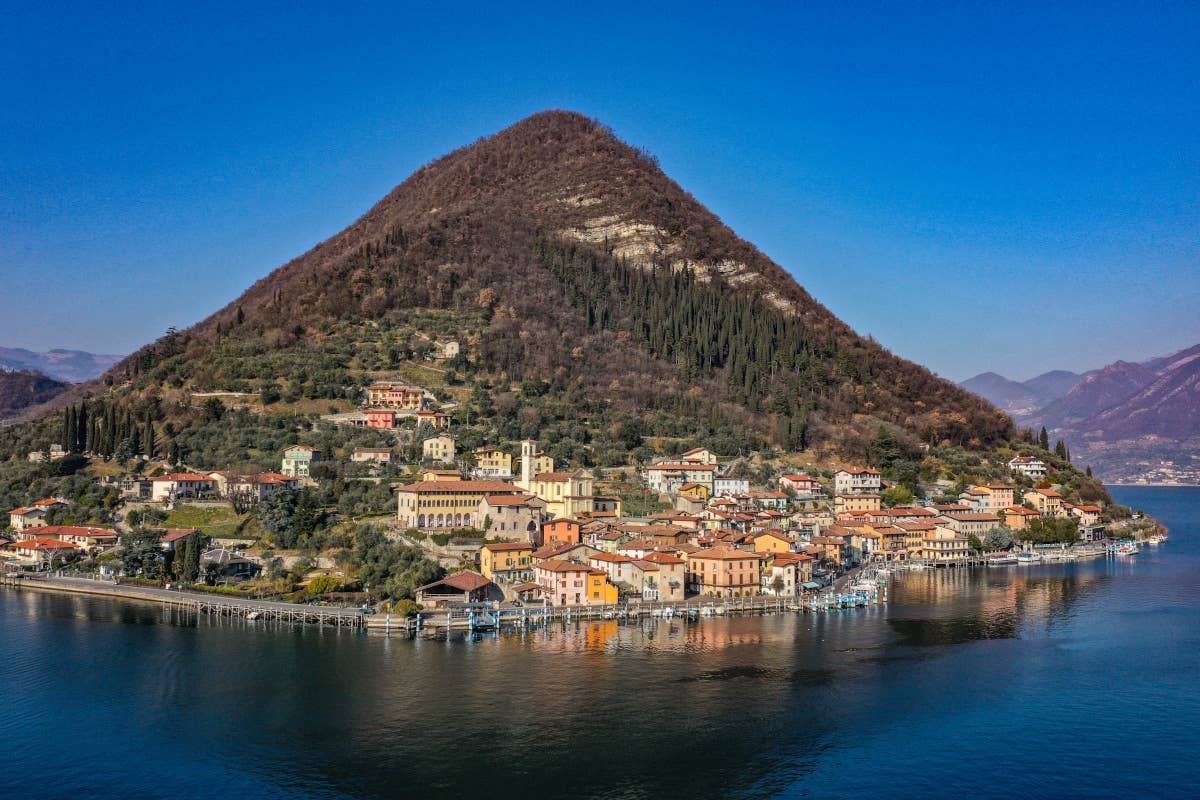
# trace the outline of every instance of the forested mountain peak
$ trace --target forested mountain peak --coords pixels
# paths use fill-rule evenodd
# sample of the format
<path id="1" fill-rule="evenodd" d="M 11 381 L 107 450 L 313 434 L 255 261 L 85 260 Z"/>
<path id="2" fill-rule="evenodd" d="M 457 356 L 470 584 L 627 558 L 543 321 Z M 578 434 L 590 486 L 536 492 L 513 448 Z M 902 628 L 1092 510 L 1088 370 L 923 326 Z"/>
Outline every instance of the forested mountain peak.
<path id="1" fill-rule="evenodd" d="M 714 436 L 732 430 L 765 444 L 866 458 L 871 437 L 885 423 L 914 448 L 919 441 L 988 447 L 1012 435 L 1011 421 L 988 403 L 855 333 L 807 294 L 788 273 L 734 233 L 661 170 L 653 157 L 619 140 L 608 127 L 576 113 L 548 110 L 423 166 L 345 230 L 263 278 L 230 304 L 187 331 L 174 331 L 121 362 L 88 391 L 122 405 L 118 418 L 177 418 L 194 425 L 203 413 L 194 395 L 205 391 L 261 394 L 265 411 L 275 398 L 354 401 L 364 382 L 404 372 L 413 352 L 436 337 L 463 343 L 444 391 L 457 402 L 462 422 L 488 417 L 493 396 L 505 396 L 516 385 L 543 385 L 556 402 L 555 417 L 580 427 L 623 415 L 623 427 L 648 435 Z"/>

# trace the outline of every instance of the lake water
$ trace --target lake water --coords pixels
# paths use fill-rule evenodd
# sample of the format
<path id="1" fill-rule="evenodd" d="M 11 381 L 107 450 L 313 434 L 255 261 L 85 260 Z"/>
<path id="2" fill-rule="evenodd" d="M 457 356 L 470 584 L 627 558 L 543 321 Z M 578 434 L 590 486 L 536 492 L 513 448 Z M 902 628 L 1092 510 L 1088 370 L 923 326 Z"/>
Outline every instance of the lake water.
<path id="1" fill-rule="evenodd" d="M 1130 559 L 988 570 L 912 573 L 894 581 L 889 606 L 821 615 L 706 620 L 638 628 L 601 622 L 529 633 L 417 642 L 347 631 L 212 622 L 141 604 L 0 589 L 0 798 L 379 798 L 1090 797 L 1196 797 L 1196 752 L 1200 737 L 1200 489 L 1115 489 L 1118 501 L 1148 510 L 1172 528 L 1171 542 Z"/>

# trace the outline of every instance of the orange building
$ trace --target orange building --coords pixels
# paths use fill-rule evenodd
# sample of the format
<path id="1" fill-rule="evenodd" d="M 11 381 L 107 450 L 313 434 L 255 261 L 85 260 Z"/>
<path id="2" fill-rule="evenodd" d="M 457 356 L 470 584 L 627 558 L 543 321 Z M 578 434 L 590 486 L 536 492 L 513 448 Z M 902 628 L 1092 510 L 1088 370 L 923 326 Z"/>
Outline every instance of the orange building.
<path id="1" fill-rule="evenodd" d="M 760 593 L 761 567 L 764 556 L 746 551 L 719 547 L 691 553 L 687 558 L 687 576 L 689 588 L 697 594 L 728 597 L 754 595 Z"/>

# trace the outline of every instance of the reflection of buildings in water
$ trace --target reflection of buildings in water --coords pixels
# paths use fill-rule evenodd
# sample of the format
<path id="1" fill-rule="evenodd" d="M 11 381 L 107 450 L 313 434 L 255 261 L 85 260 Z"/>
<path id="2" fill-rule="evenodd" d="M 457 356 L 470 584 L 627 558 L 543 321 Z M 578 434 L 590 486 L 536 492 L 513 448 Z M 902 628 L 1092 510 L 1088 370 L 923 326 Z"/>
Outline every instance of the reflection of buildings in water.
<path id="1" fill-rule="evenodd" d="M 1025 567 L 937 569 L 906 573 L 892 584 L 893 612 L 899 614 L 904 605 L 925 605 L 917 619 L 897 619 L 908 637 L 934 642 L 1015 637 L 1021 629 L 1035 629 L 1069 617 L 1080 600 L 1103 584 L 1105 576 L 1096 572 L 1089 564 L 1065 564 L 1051 567 L 1046 572 Z M 915 636 L 915 628 L 931 628 L 923 635 Z"/>

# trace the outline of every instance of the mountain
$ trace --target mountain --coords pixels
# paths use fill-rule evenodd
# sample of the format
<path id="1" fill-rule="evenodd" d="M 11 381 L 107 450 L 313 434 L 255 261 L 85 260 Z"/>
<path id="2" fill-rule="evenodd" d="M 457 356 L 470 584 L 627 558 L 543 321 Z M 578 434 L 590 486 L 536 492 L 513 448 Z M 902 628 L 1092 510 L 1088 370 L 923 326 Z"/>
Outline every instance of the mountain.
<path id="1" fill-rule="evenodd" d="M 1032 392 L 1037 402 L 1037 407 L 1043 407 L 1067 395 L 1079 382 L 1084 376 L 1080 374 L 1064 370 L 1054 370 L 1042 374 L 1023 382 L 1022 385 Z"/>
<path id="2" fill-rule="evenodd" d="M 1015 417 L 1032 413 L 1042 406 L 1033 391 L 1023 384 L 1004 377 L 994 372 L 984 372 L 960 383 L 962 387 L 982 397 Z"/>
<path id="3" fill-rule="evenodd" d="M 1101 369 L 1087 373 L 1063 398 L 1053 402 L 1034 416 L 1034 421 L 1053 429 L 1073 429 L 1103 411 L 1113 407 L 1151 383 L 1155 378 L 1154 372 L 1139 364 L 1123 361 L 1118 361 Z"/>
<path id="4" fill-rule="evenodd" d="M 193 399 L 195 392 L 236 392 L 235 402 L 308 413 L 349 406 L 365 382 L 385 378 L 417 380 L 457 406 L 459 419 L 509 441 L 536 434 L 554 440 L 561 453 L 614 451 L 652 437 L 758 442 L 864 458 L 881 424 L 889 425 L 909 444 L 947 441 L 981 449 L 1007 440 L 1013 431 L 1010 418 L 968 392 L 854 332 L 808 294 L 789 274 L 729 228 L 662 172 L 654 158 L 618 140 L 607 127 L 573 112 L 543 112 L 422 167 L 349 227 L 255 283 L 241 297 L 190 329 L 171 333 L 121 361 L 100 380 L 71 392 L 72 403 L 89 396 L 126 432 L 146 422 L 170 421 L 168 435 L 192 448 L 211 447 L 210 438 L 195 432 L 216 406 Z M 434 340 L 461 342 L 465 353 L 435 370 L 422 365 Z"/>
<path id="5" fill-rule="evenodd" d="M 119 361 L 121 357 L 112 355 L 99 355 L 76 350 L 54 349 L 41 353 L 19 348 L 8 348 L 0 347 L 0 370 L 33 370 L 60 381 L 71 383 L 80 383 L 97 378 Z"/>
<path id="6" fill-rule="evenodd" d="M 2 370 L 0 374 L 0 420 L 9 417 L 29 407 L 44 403 L 58 396 L 69 388 L 69 384 L 58 381 L 36 372 L 20 370 Z"/>
<path id="7" fill-rule="evenodd" d="M 1023 382 L 1015 381 L 993 372 L 985 372 L 963 381 L 960 385 L 1009 413 L 1019 422 L 1029 418 L 1041 409 L 1062 398 L 1082 379 L 1082 375 L 1062 370 L 1054 370 Z"/>
<path id="8" fill-rule="evenodd" d="M 1089 464 L 1109 482 L 1142 481 L 1200 483 L 1200 345 L 1138 363 L 1120 361 L 1081 375 L 1063 370 L 1050 372 L 1019 384 L 994 373 L 983 373 L 962 385 L 1011 412 L 1020 426 L 1046 427 L 1052 440 L 1065 440 L 1077 464 Z M 1030 392 L 1036 401 L 1034 410 L 1026 410 L 1022 389 Z"/>

